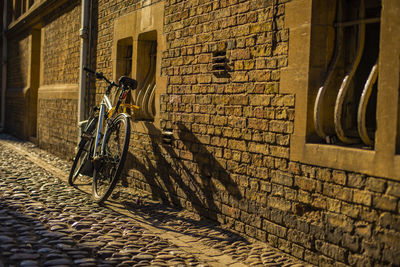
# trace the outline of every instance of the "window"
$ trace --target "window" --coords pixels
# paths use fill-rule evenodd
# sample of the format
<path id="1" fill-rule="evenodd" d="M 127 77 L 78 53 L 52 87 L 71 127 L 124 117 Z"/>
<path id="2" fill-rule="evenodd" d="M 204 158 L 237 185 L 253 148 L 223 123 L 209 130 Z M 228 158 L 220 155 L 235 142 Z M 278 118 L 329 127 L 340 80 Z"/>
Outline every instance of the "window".
<path id="1" fill-rule="evenodd" d="M 281 74 L 281 93 L 295 94 L 296 98 L 294 132 L 291 139 L 290 156 L 292 160 L 315 165 L 335 168 L 392 178 L 400 179 L 399 167 L 400 159 L 397 155 L 399 148 L 399 99 L 400 47 L 399 26 L 400 20 L 396 12 L 400 12 L 400 2 L 388 0 L 338 0 L 334 1 L 312 0 L 293 0 L 285 5 L 285 26 L 290 29 L 288 66 Z"/>
<path id="2" fill-rule="evenodd" d="M 13 10 L 13 20 L 17 20 L 20 16 L 27 12 L 30 7 L 34 4 L 34 0 L 13 0 L 12 4 Z"/>
<path id="3" fill-rule="evenodd" d="M 325 49 L 319 49 L 310 56 L 322 58 L 326 54 L 331 56 L 326 71 L 325 79 L 317 91 L 314 102 L 313 119 L 313 126 L 318 138 L 311 135 L 307 138 L 309 142 L 313 141 L 341 145 L 357 145 L 361 147 L 373 147 L 376 126 L 376 96 L 377 88 L 379 43 L 381 0 L 364 2 L 364 0 L 355 0 L 349 1 L 337 0 L 334 12 L 335 16 L 331 16 L 331 20 L 328 25 L 332 25 L 334 35 L 332 39 L 329 31 L 327 34 L 328 43 Z M 311 69 L 315 63 L 318 69 L 318 61 L 311 61 Z"/>
<path id="4" fill-rule="evenodd" d="M 131 38 L 123 38 L 125 39 L 118 40 L 117 45 L 117 77 L 124 76 L 132 77 L 132 57 L 133 43 L 133 39 Z"/>
<path id="5" fill-rule="evenodd" d="M 114 41 L 112 53 L 114 78 L 119 79 L 118 75 L 129 74 L 138 81 L 138 88 L 131 93 L 131 103 L 140 106 L 140 110 L 132 112 L 131 115 L 135 117 L 134 123 L 135 131 L 146 133 L 159 134 L 162 122 L 160 113 L 161 105 L 160 101 L 161 97 L 166 91 L 166 85 L 167 81 L 166 77 L 161 74 L 161 54 L 166 48 L 166 40 L 163 31 L 163 20 L 158 19 L 164 17 L 164 1 L 147 6 L 115 19 L 113 38 Z M 149 130 L 148 123 L 152 124 L 156 130 Z"/>
<path id="6" fill-rule="evenodd" d="M 138 89 L 135 96 L 135 103 L 141 107 L 139 117 L 143 119 L 153 120 L 155 115 L 155 103 L 156 75 L 157 49 L 157 32 L 155 31 L 139 34 L 138 40 L 137 55 L 137 71 Z"/>

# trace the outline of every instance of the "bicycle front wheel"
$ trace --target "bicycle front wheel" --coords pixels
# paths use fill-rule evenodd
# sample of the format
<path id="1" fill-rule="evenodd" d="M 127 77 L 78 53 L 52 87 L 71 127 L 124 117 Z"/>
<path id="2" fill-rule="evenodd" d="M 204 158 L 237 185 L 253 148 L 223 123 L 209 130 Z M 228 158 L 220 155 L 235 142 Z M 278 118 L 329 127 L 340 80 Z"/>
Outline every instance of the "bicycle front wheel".
<path id="1" fill-rule="evenodd" d="M 115 187 L 121 174 L 125 161 L 129 145 L 130 135 L 130 121 L 126 114 L 119 114 L 113 121 L 105 133 L 104 146 L 102 153 L 102 156 L 95 160 L 99 161 L 95 166 L 93 177 L 92 195 L 94 200 L 99 203 L 103 202 L 108 198 Z"/>
<path id="2" fill-rule="evenodd" d="M 93 136 L 94 134 L 98 119 L 98 117 L 96 116 L 89 120 L 87 125 L 81 137 L 81 140 L 78 146 L 79 148 L 73 162 L 68 179 L 68 183 L 72 186 L 75 186 L 79 184 L 90 184 L 93 171 L 90 155 L 92 151 Z"/>

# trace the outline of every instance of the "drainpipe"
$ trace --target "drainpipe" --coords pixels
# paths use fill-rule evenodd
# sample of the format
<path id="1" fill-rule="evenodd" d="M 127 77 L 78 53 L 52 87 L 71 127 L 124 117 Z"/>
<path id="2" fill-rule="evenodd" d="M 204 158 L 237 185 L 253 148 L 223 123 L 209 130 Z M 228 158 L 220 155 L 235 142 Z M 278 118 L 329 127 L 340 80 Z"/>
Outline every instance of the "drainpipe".
<path id="1" fill-rule="evenodd" d="M 92 20 L 93 12 L 93 0 L 90 0 L 90 4 L 89 21 L 89 32 L 88 46 L 89 44 L 88 53 L 88 62 L 87 67 L 91 68 L 92 66 L 92 42 L 93 18 Z M 91 81 L 89 78 L 87 85 L 87 95 L 86 116 L 90 115 L 89 114 L 91 105 L 90 104 L 90 95 Z"/>
<path id="2" fill-rule="evenodd" d="M 1 99 L 1 112 L 0 123 L 0 132 L 4 131 L 5 125 L 5 98 L 6 94 L 7 78 L 7 45 L 6 32 L 8 27 L 7 24 L 7 0 L 4 0 L 3 7 L 3 22 L 2 43 L 2 78 Z"/>
<path id="3" fill-rule="evenodd" d="M 80 30 L 81 43 L 80 56 L 80 62 L 79 73 L 80 71 L 79 80 L 79 84 L 78 107 L 78 122 L 83 121 L 85 116 L 85 91 L 87 78 L 86 73 L 84 73 L 83 67 L 87 65 L 88 43 L 88 30 L 89 20 L 90 6 L 89 8 L 90 0 L 82 0 L 82 4 L 81 23 L 82 26 Z M 80 137 L 80 131 L 78 135 Z"/>

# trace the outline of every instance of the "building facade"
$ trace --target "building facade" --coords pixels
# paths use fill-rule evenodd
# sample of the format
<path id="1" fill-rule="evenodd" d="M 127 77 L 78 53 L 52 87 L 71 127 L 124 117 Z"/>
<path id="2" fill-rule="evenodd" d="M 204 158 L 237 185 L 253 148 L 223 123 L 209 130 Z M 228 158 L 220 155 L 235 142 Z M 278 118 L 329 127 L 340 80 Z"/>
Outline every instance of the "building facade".
<path id="1" fill-rule="evenodd" d="M 82 63 L 115 79 L 124 74 L 138 79 L 139 87 L 130 98 L 143 108 L 134 117 L 125 181 L 128 186 L 151 192 L 155 198 L 198 213 L 248 237 L 260 240 L 314 265 L 348 265 L 363 266 L 400 264 L 400 129 L 399 124 L 400 22 L 400 2 L 391 0 L 225 0 L 221 1 L 201 0 L 72 0 L 15 0 L 2 2 L 6 26 L 3 42 L 3 77 L 5 131 L 36 142 L 43 148 L 67 158 L 73 157 L 78 136 L 77 121 L 88 113 L 89 106 L 99 102 L 105 85 L 89 79 L 82 80 Z M 83 54 L 82 45 L 85 41 L 88 48 Z"/>

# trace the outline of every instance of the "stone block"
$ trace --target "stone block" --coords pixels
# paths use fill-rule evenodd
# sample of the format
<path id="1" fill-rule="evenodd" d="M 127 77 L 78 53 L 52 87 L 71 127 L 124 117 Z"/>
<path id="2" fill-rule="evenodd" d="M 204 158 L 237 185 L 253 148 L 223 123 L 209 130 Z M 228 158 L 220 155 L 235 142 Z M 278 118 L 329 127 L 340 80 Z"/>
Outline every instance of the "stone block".
<path id="1" fill-rule="evenodd" d="M 295 243 L 302 245 L 302 247 L 310 249 L 312 249 L 313 245 L 313 243 L 312 238 L 308 235 L 304 233 L 294 229 L 289 229 L 287 233 L 287 239 L 292 242 Z"/>
<path id="2" fill-rule="evenodd" d="M 361 204 L 367 206 L 371 206 L 372 200 L 372 195 L 370 192 L 363 190 L 365 191 L 359 190 L 353 190 L 353 202 L 359 204 Z"/>
<path id="3" fill-rule="evenodd" d="M 382 193 L 385 191 L 386 185 L 386 181 L 382 179 L 380 179 L 373 177 L 367 177 L 366 184 L 365 188 L 368 190 L 375 192 Z"/>
<path id="4" fill-rule="evenodd" d="M 304 260 L 309 263 L 314 264 L 316 266 L 320 265 L 319 264 L 319 258 L 318 254 L 313 251 L 309 250 L 306 249 L 304 253 Z"/>
<path id="5" fill-rule="evenodd" d="M 380 245 L 373 241 L 362 240 L 362 242 L 361 246 L 366 256 L 372 258 L 376 260 L 379 260 L 381 257 L 381 250 Z"/>
<path id="6" fill-rule="evenodd" d="M 331 213 L 328 213 L 327 216 L 327 222 L 329 226 L 334 228 L 336 227 L 342 229 L 343 229 L 344 232 L 348 232 L 349 234 L 354 228 L 354 224 L 353 226 L 354 221 L 344 215 Z"/>
<path id="7" fill-rule="evenodd" d="M 335 198 L 349 202 L 351 202 L 353 198 L 353 193 L 351 189 L 347 188 L 341 186 L 328 183 L 325 183 L 323 186 L 323 194 L 329 197 L 334 198 Z"/>
<path id="8" fill-rule="evenodd" d="M 349 187 L 360 188 L 364 187 L 365 183 L 366 183 L 366 179 L 365 175 L 359 174 L 350 173 L 347 175 L 348 179 L 347 180 L 347 184 Z"/>
<path id="9" fill-rule="evenodd" d="M 377 194 L 373 196 L 373 204 L 374 208 L 377 208 L 383 210 L 391 211 L 395 211 L 397 206 L 397 201 L 398 199 L 394 197 L 386 195 L 377 195 Z"/>
<path id="10" fill-rule="evenodd" d="M 284 238 L 285 236 L 286 238 L 287 230 L 286 228 L 279 225 L 271 222 L 265 219 L 264 218 L 262 225 L 262 229 L 266 231 L 268 234 L 272 234 L 276 236 Z"/>
<path id="11" fill-rule="evenodd" d="M 340 171 L 334 170 L 332 173 L 332 182 L 337 183 L 335 184 L 345 185 L 346 183 L 346 173 L 344 171 Z"/>
<path id="12" fill-rule="evenodd" d="M 400 198 L 400 182 L 396 182 L 388 181 L 387 191 L 387 195 L 388 194 L 395 197 Z"/>
<path id="13" fill-rule="evenodd" d="M 272 176 L 271 178 L 271 182 L 287 186 L 292 186 L 293 184 L 293 176 L 285 172 L 279 171 L 275 171 Z"/>
<path id="14" fill-rule="evenodd" d="M 325 242 L 320 240 L 316 240 L 315 245 L 315 249 L 320 252 L 324 255 L 328 256 L 330 258 L 341 262 L 345 262 L 346 260 L 346 250 L 336 245 Z"/>

